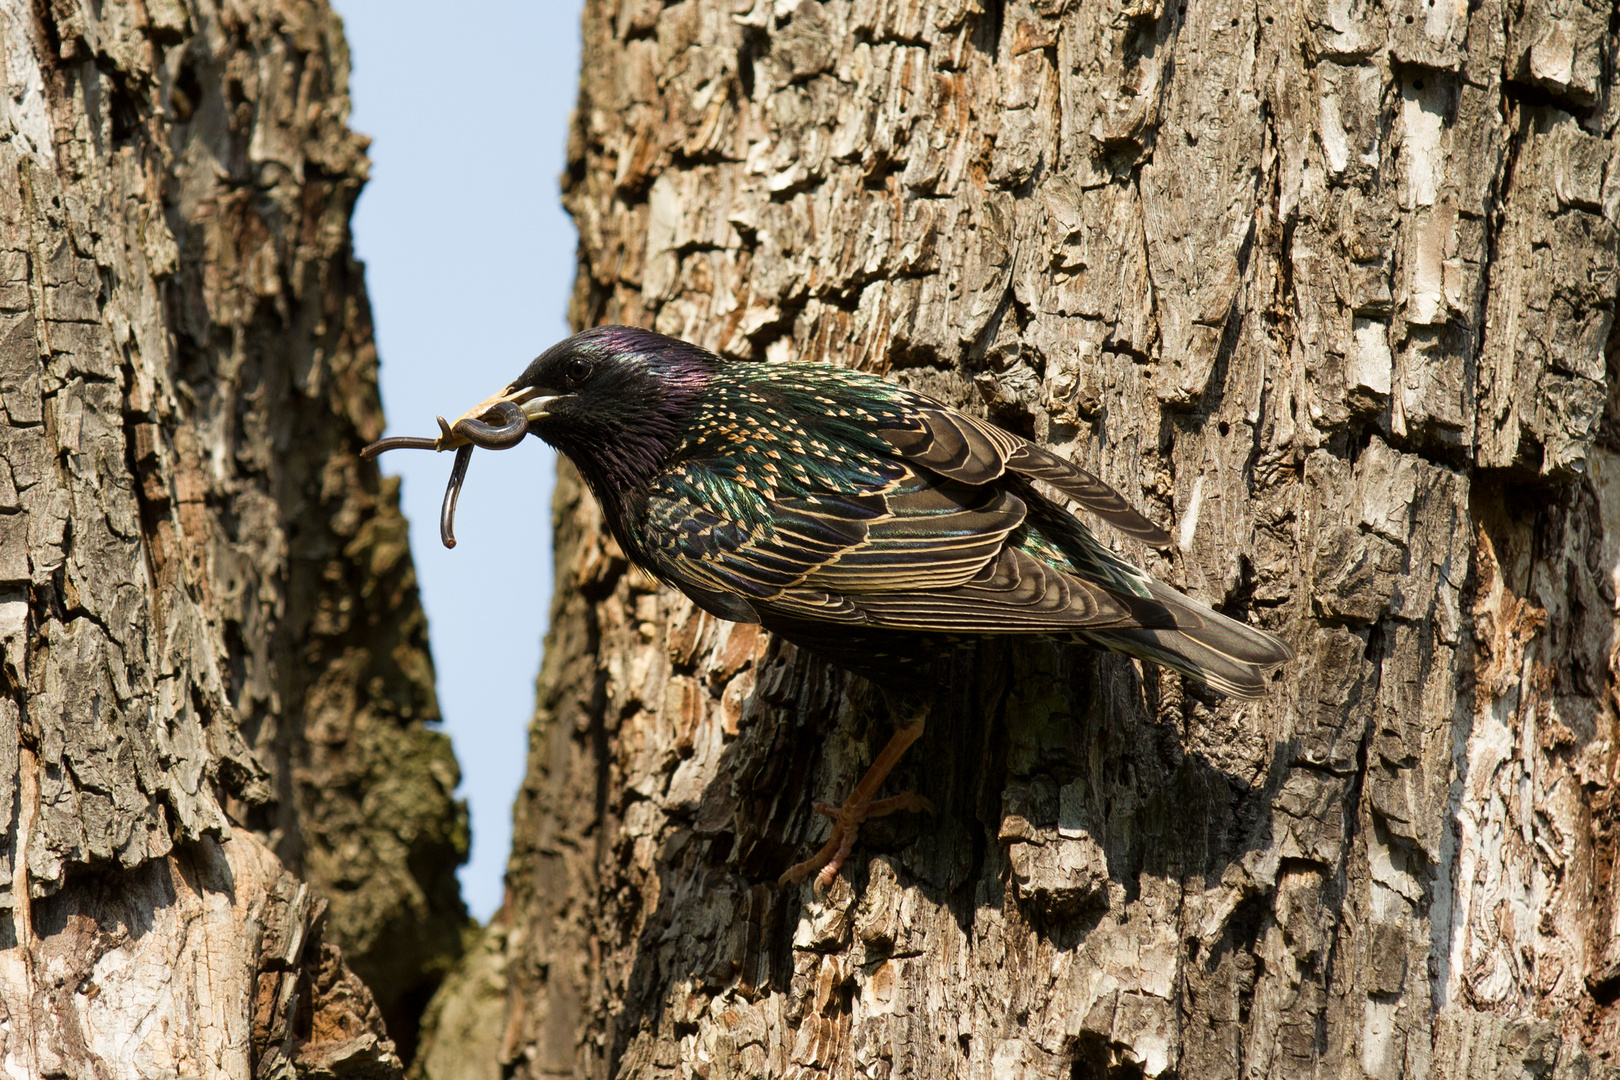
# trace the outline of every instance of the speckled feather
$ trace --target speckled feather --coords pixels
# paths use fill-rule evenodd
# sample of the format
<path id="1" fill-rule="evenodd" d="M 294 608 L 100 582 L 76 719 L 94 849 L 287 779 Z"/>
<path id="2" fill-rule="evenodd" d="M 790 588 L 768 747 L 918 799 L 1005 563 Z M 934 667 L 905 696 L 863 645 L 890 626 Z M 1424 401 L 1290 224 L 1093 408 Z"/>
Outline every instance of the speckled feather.
<path id="1" fill-rule="evenodd" d="M 1235 696 L 1256 697 L 1266 689 L 1265 673 L 1292 655 L 1280 639 L 1193 602 L 1111 553 L 1077 519 L 1031 484 L 1041 479 L 1121 532 L 1160 545 L 1169 537 L 1104 482 L 1040 447 L 922 395 L 865 374 L 814 364 L 765 364 L 728 361 L 683 342 L 628 327 L 606 327 L 576 335 L 547 351 L 514 384 L 559 396 L 551 414 L 532 428 L 573 460 L 602 505 L 609 527 L 631 558 L 720 618 L 757 622 L 868 676 L 956 638 L 1013 633 L 1079 639 L 1165 665 Z"/>

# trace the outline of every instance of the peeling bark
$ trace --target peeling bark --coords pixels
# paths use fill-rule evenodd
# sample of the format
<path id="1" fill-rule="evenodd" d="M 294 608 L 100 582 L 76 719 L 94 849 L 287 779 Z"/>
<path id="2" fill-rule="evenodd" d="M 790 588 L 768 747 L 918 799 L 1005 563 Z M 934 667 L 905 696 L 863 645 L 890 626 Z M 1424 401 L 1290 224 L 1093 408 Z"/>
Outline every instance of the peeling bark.
<path id="1" fill-rule="evenodd" d="M 447 739 L 424 725 L 438 717 L 425 633 L 395 485 L 354 455 L 382 429 L 368 307 L 347 221 L 366 171 L 363 139 L 347 130 L 347 52 L 336 16 L 319 0 L 43 0 L 0 4 L 6 94 L 0 105 L 0 782 L 0 1070 L 10 1075 L 210 1076 L 393 1075 L 401 1068 L 383 1018 L 409 1054 L 418 1013 L 454 954 L 465 918 L 452 873 L 467 847 Z M 339 956 L 379 989 L 376 1003 Z"/>
<path id="2" fill-rule="evenodd" d="M 1300 654 L 1268 701 L 1237 704 L 1116 656 L 990 643 L 937 696 L 927 732 L 890 784 L 931 798 L 938 818 L 875 824 L 825 904 L 774 879 L 826 834 L 810 803 L 845 793 L 889 731 L 865 686 L 753 629 L 719 623 L 627 566 L 571 473 L 558 486 L 558 586 L 501 925 L 489 944 L 503 973 L 502 1023 L 467 1024 L 473 997 L 446 992 L 464 1036 L 439 1028 L 431 1077 L 549 1077 L 1579 1077 L 1616 1071 L 1620 920 L 1615 898 L 1616 590 L 1620 564 L 1620 411 L 1612 365 L 1620 191 L 1612 11 L 1595 3 L 1079 4 L 1060 0 L 590 0 L 566 201 L 582 233 L 574 323 L 635 322 L 754 360 L 824 360 L 884 373 L 1059 448 L 1174 528 L 1180 546 L 1166 555 L 1120 546 L 1190 594 L 1287 636 Z"/>

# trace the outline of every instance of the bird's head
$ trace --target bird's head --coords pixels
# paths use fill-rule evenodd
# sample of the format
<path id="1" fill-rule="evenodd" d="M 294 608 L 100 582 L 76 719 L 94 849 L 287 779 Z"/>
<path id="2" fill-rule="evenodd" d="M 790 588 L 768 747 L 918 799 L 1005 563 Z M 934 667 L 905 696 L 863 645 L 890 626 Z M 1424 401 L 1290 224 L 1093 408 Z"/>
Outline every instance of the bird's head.
<path id="1" fill-rule="evenodd" d="M 576 334 L 545 351 L 513 382 L 457 419 L 479 421 L 508 403 L 520 410 L 528 428 L 569 457 L 600 496 L 632 490 L 651 479 L 681 439 L 681 427 L 721 360 L 707 350 L 651 331 L 625 326 L 603 326 Z"/>

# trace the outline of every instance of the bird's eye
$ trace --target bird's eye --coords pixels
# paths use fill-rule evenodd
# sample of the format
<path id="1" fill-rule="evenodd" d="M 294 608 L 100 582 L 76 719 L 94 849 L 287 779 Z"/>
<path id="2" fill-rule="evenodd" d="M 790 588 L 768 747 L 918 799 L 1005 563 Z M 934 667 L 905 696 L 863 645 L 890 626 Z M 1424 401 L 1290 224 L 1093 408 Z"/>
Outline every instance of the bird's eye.
<path id="1" fill-rule="evenodd" d="M 576 356 L 570 359 L 565 363 L 562 374 L 565 381 L 571 385 L 577 385 L 589 377 L 593 369 L 591 362 L 585 358 Z"/>

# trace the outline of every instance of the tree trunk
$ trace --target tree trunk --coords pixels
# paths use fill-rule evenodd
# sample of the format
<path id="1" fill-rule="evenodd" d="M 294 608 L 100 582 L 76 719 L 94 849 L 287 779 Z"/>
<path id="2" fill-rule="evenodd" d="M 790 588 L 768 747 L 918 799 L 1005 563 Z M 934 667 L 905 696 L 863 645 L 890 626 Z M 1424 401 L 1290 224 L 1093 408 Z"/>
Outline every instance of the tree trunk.
<path id="1" fill-rule="evenodd" d="M 347 54 L 338 20 L 322 0 L 0 0 L 5 93 L 0 110 L 0 602 L 0 1072 L 14 1077 L 392 1075 L 400 1070 L 383 1018 L 408 1056 L 421 1007 L 456 951 L 464 917 L 452 872 L 465 853 L 465 817 L 451 795 L 457 776 L 445 737 L 423 726 L 436 717 L 432 672 L 395 486 L 355 456 L 382 428 L 368 306 L 347 223 L 366 169 L 364 140 L 347 131 Z"/>
<path id="2" fill-rule="evenodd" d="M 1283 634 L 1300 653 L 1266 701 L 1237 703 L 1114 655 L 991 643 L 937 695 L 927 731 L 887 790 L 915 787 L 939 813 L 870 827 L 826 902 L 774 882 L 827 834 L 811 802 L 842 797 L 888 735 L 888 721 L 864 685 L 748 627 L 718 622 L 626 565 L 572 474 L 558 488 L 558 583 L 504 913 L 435 1007 L 427 1075 L 549 1077 L 1578 1077 L 1612 1072 L 1620 1049 L 1620 905 L 1616 905 L 1616 577 L 1620 572 L 1620 402 L 1610 396 L 1620 189 L 1612 9 L 1593 0 L 1259 5 L 1214 0 L 1118 5 L 1047 0 L 590 0 L 566 200 L 582 232 L 575 323 L 635 322 L 752 359 L 829 361 L 886 374 L 1053 446 L 1111 482 L 1176 534 L 1173 552 L 1121 548 L 1193 596 Z"/>

